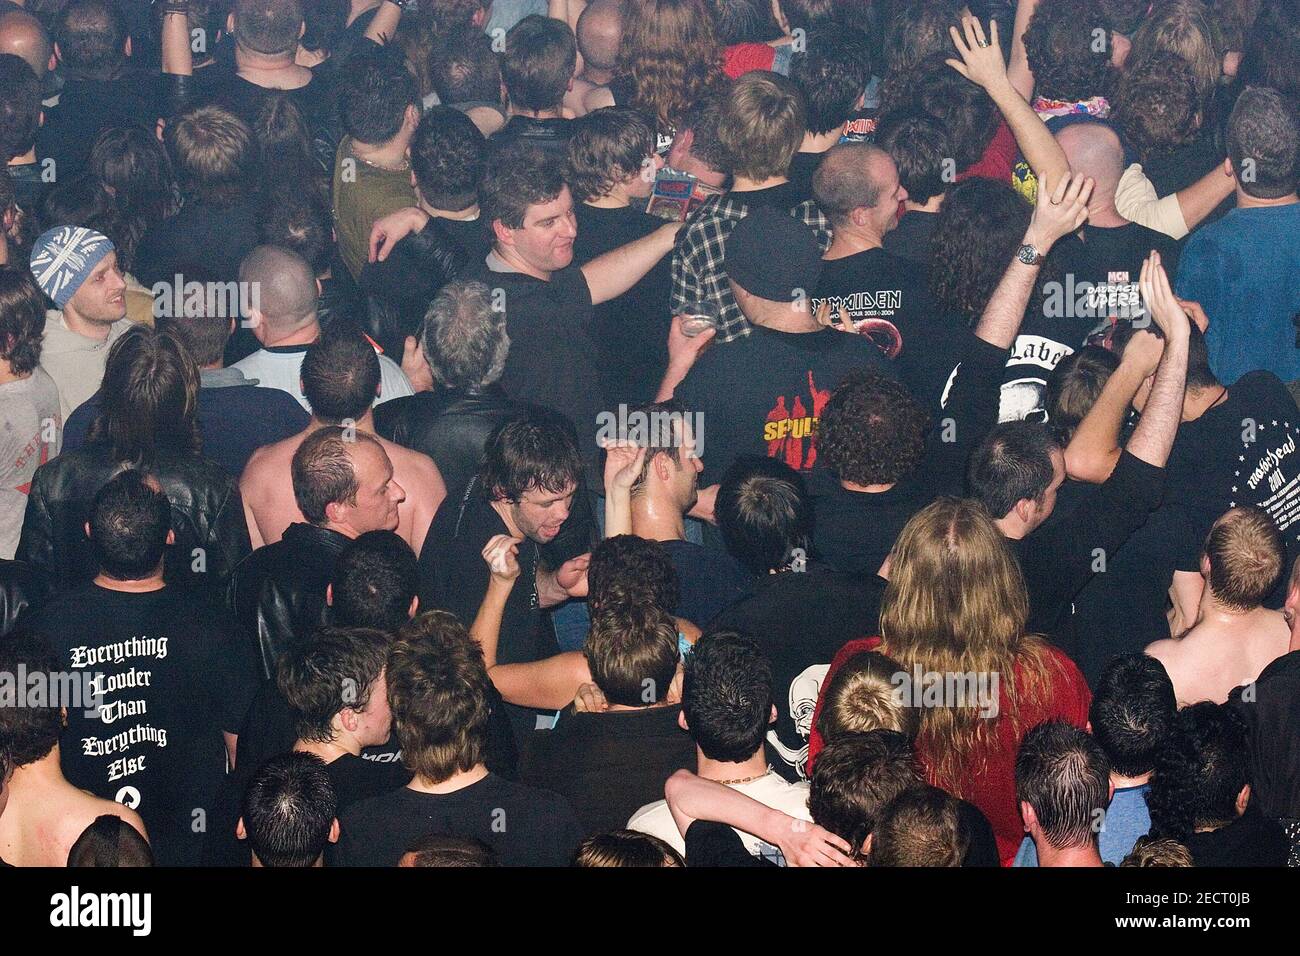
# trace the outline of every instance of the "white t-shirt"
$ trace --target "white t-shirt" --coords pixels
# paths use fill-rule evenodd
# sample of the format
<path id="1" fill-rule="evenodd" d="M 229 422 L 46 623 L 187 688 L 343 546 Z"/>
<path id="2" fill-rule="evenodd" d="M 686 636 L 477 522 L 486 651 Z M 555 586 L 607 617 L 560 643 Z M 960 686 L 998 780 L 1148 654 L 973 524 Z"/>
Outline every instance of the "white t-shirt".
<path id="1" fill-rule="evenodd" d="M 733 789 L 765 805 L 797 819 L 812 822 L 807 806 L 809 787 L 807 782 L 790 783 L 772 770 L 762 777 L 743 784 L 729 785 Z M 655 836 L 670 844 L 681 854 L 685 853 L 684 839 L 678 830 L 665 800 L 660 800 L 642 807 L 629 820 L 627 828 Z M 751 855 L 775 859 L 779 858 L 780 851 L 759 838 L 736 829 L 746 849 Z"/>
<path id="2" fill-rule="evenodd" d="M 37 366 L 29 377 L 0 385 L 0 558 L 13 559 L 20 536 L 30 484 L 38 467 L 60 452 L 62 421 L 60 409 L 60 393 L 55 383 L 42 367 Z"/>
<path id="3" fill-rule="evenodd" d="M 301 368 L 308 345 L 264 348 L 233 364 L 247 377 L 257 379 L 260 387 L 276 388 L 291 394 L 309 414 L 311 409 L 301 388 Z M 413 390 L 401 367 L 382 353 L 379 357 L 381 373 L 380 393 L 373 404 L 377 405 L 389 400 L 412 395 Z"/>

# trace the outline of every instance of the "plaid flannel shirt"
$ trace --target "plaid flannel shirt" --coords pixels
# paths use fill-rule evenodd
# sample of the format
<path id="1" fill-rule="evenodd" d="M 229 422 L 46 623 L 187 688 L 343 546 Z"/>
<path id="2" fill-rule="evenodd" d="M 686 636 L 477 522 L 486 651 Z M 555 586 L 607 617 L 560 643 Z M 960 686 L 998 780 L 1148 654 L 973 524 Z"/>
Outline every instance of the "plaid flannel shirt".
<path id="1" fill-rule="evenodd" d="M 724 267 L 726 241 L 736 224 L 748 214 L 748 208 L 740 193 L 711 197 L 702 204 L 679 235 L 673 254 L 671 270 L 672 284 L 670 307 L 674 315 L 680 314 L 685 306 L 692 303 L 706 303 L 715 306 L 719 319 L 717 341 L 728 342 L 750 335 L 751 328 L 735 300 Z M 823 252 L 830 246 L 831 226 L 813 200 L 808 200 L 789 210 L 792 215 L 813 229 Z M 773 250 L 773 255 L 779 255 L 781 250 Z"/>

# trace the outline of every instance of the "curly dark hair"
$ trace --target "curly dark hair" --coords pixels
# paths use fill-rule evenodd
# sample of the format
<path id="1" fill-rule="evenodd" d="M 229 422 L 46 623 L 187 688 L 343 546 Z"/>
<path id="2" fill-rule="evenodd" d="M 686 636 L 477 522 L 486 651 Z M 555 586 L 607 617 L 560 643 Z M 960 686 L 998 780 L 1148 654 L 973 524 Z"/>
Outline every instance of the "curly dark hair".
<path id="1" fill-rule="evenodd" d="M 947 131 L 953 158 L 959 171 L 967 169 L 981 158 L 997 130 L 998 113 L 991 99 L 981 88 L 967 80 L 946 64 L 944 55 L 940 54 L 923 61 L 881 89 L 881 116 L 901 110 L 914 110 L 935 116 Z"/>
<path id="2" fill-rule="evenodd" d="M 1117 83 L 1112 98 L 1111 118 L 1143 163 L 1171 152 L 1195 139 L 1201 128 L 1201 101 L 1193 73 L 1184 60 L 1172 54 L 1158 54 L 1128 68 Z"/>
<path id="3" fill-rule="evenodd" d="M 498 220 L 507 228 L 522 229 L 529 205 L 550 203 L 557 198 L 565 188 L 562 165 L 553 161 L 539 147 L 523 144 L 513 144 L 490 152 L 480 190 L 480 201 L 484 221 L 488 223 Z"/>
<path id="4" fill-rule="evenodd" d="M 1184 708 L 1174 717 L 1174 731 L 1169 746 L 1158 756 L 1147 799 L 1152 823 L 1151 835 L 1186 842 L 1196 828 L 1220 826 L 1237 818 L 1236 801 L 1243 788 L 1251 782 L 1248 730 L 1242 717 L 1228 706 L 1206 701 Z"/>
<path id="5" fill-rule="evenodd" d="M 606 606 L 617 602 L 648 603 L 669 613 L 673 612 L 681 601 L 679 580 L 670 557 L 661 543 L 625 534 L 605 539 L 592 552 L 588 572 L 589 592 L 588 603 L 593 615 Z"/>
<path id="6" fill-rule="evenodd" d="M 582 202 L 607 195 L 615 186 L 645 169 L 647 160 L 655 151 L 656 140 L 654 127 L 643 115 L 629 108 L 616 106 L 596 110 L 575 121 L 574 130 L 568 142 L 566 179 L 576 201 Z"/>
<path id="7" fill-rule="evenodd" d="M 822 458 L 836 473 L 841 480 L 863 485 L 894 483 L 911 474 L 918 466 L 924 453 L 928 416 L 903 384 L 875 373 L 862 373 L 850 377 L 837 388 L 823 410 L 818 427 L 818 450 Z"/>
<path id="8" fill-rule="evenodd" d="M 980 315 L 1019 245 L 1031 218 L 1031 208 L 1009 184 L 978 177 L 958 183 L 947 195 L 935 225 L 929 289 L 939 310 L 959 314 L 972 323 Z"/>
<path id="9" fill-rule="evenodd" d="M 1034 75 L 1036 93 L 1042 96 L 1072 101 L 1083 100 L 1106 92 L 1111 54 L 1108 20 L 1099 0 L 1041 0 L 1029 22 L 1024 39 L 1029 66 Z"/>
<path id="10" fill-rule="evenodd" d="M 897 4 L 885 27 L 884 50 L 886 83 L 890 83 L 890 76 L 898 77 L 908 72 L 926 59 L 936 54 L 950 56 L 955 53 L 948 30 L 950 26 L 960 26 L 960 11 L 963 4 L 957 0 L 914 0 Z"/>
<path id="11" fill-rule="evenodd" d="M 897 168 L 900 181 L 914 203 L 923 204 L 949 189 L 944 177 L 944 160 L 953 156 L 950 136 L 944 123 L 937 118 L 918 110 L 907 110 L 889 114 L 881 119 L 877 129 L 876 144 L 889 153 Z"/>

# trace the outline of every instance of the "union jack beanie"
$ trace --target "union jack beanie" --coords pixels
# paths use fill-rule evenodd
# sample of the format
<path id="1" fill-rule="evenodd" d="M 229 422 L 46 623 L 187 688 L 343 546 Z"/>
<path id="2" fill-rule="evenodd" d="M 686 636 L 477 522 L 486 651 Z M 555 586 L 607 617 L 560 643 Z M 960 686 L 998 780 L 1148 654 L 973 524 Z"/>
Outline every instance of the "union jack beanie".
<path id="1" fill-rule="evenodd" d="M 35 241 L 30 258 L 30 269 L 40 287 L 55 303 L 59 309 L 63 309 L 95 267 L 107 254 L 115 250 L 114 244 L 103 234 L 86 227 L 72 226 L 59 226 L 45 232 Z"/>

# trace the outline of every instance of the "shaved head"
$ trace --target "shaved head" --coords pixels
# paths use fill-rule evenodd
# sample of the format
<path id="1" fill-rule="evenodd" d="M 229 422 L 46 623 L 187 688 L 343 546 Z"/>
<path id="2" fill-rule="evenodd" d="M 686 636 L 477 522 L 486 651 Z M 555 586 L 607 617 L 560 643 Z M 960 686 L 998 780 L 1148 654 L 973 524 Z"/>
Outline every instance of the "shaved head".
<path id="1" fill-rule="evenodd" d="M 594 69 L 611 70 L 617 65 L 622 29 L 622 0 L 592 0 L 579 17 L 576 29 L 577 44 L 585 62 Z"/>
<path id="2" fill-rule="evenodd" d="M 1082 173 L 1095 179 L 1094 199 L 1105 198 L 1112 201 L 1124 169 L 1124 152 L 1118 136 L 1109 126 L 1096 122 L 1078 122 L 1067 126 L 1055 135 L 1073 171 Z"/>
<path id="3" fill-rule="evenodd" d="M 52 51 L 52 44 L 49 36 L 35 17 L 23 11 L 11 11 L 0 15 L 0 53 L 14 54 L 27 62 L 39 80 L 45 76 Z"/>
<path id="4" fill-rule="evenodd" d="M 825 154 L 813 177 L 813 192 L 819 206 L 836 226 L 843 223 L 854 210 L 860 208 L 873 208 L 882 200 L 889 174 L 894 168 L 893 161 L 885 151 L 875 146 L 859 143 L 849 143 L 835 146 Z"/>
<path id="5" fill-rule="evenodd" d="M 251 301 L 256 302 L 263 319 L 274 333 L 283 334 L 306 324 L 316 317 L 318 289 L 315 276 L 306 260 L 293 251 L 278 246 L 258 246 L 244 258 L 240 268 L 240 281 L 249 284 Z"/>

